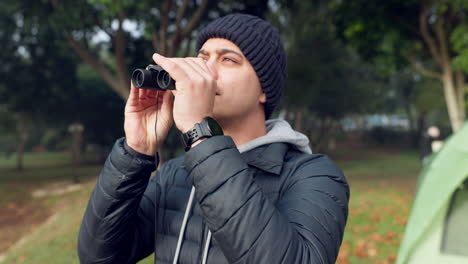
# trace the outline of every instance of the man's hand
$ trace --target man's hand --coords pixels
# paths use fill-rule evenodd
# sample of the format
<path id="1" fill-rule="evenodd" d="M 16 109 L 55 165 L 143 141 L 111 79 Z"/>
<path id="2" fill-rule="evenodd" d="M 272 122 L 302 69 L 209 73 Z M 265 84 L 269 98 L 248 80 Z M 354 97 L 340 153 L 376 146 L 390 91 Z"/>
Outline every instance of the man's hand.
<path id="1" fill-rule="evenodd" d="M 130 94 L 125 107 L 125 116 L 124 127 L 127 144 L 136 151 L 149 155 L 155 155 L 162 143 L 165 139 L 170 128 L 173 122 L 172 112 L 174 99 L 172 93 L 167 91 L 160 91 L 135 88 L 132 83 Z M 156 143 L 155 127 L 156 111 L 158 111 L 157 116 L 158 119 L 156 131 L 157 135 L 157 141 Z M 159 98 L 158 110 L 156 107 L 157 95 Z"/>
<path id="2" fill-rule="evenodd" d="M 158 150 L 165 138 L 174 121 L 178 129 L 182 132 L 186 132 L 205 117 L 213 115 L 213 106 L 217 88 L 216 81 L 204 60 L 199 58 L 167 58 L 154 53 L 153 58 L 155 62 L 168 72 L 175 82 L 176 90 L 170 91 L 160 91 L 143 89 L 139 89 L 131 86 L 131 91 L 125 109 L 125 119 L 124 128 L 128 145 L 137 151 L 149 155 L 154 155 Z M 157 143 L 156 139 L 154 126 L 156 117 L 156 96 L 159 95 L 159 102 L 157 128 Z"/>
<path id="3" fill-rule="evenodd" d="M 213 115 L 213 107 L 216 93 L 217 85 L 212 73 L 203 59 L 199 58 L 167 58 L 155 53 L 153 56 L 154 61 L 170 74 L 175 81 L 176 90 L 171 91 L 175 96 L 174 102 L 173 115 L 174 121 L 177 127 L 181 132 L 185 132 L 192 128 L 197 123 L 201 122 L 204 117 Z"/>

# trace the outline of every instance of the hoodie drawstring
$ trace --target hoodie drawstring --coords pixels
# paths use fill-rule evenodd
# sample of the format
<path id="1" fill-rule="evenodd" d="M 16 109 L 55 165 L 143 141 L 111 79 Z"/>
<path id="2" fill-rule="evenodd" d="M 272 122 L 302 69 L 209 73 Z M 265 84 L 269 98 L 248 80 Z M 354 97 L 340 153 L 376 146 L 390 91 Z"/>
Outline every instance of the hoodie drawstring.
<path id="1" fill-rule="evenodd" d="M 205 246 L 203 254 L 202 264 L 206 264 L 208 255 L 209 247 L 210 247 L 211 235 L 212 235 L 210 230 L 208 228 L 208 233 Z"/>
<path id="2" fill-rule="evenodd" d="M 189 198 L 184 215 L 183 221 L 181 227 L 177 244 L 175 255 L 173 260 L 173 264 L 177 264 L 180 253 L 181 248 L 188 220 L 193 204 L 195 192 L 195 188 L 193 185 L 191 191 Z M 206 264 L 211 238 L 211 232 L 209 229 L 203 253 L 202 264 Z"/>
<path id="3" fill-rule="evenodd" d="M 175 254 L 173 261 L 173 264 L 177 264 L 183 239 L 187 224 L 189 215 L 191 210 L 194 198 L 195 190 L 195 189 L 192 185 L 192 187 L 189 199 L 186 208 L 184 215 L 184 216 L 180 231 Z"/>

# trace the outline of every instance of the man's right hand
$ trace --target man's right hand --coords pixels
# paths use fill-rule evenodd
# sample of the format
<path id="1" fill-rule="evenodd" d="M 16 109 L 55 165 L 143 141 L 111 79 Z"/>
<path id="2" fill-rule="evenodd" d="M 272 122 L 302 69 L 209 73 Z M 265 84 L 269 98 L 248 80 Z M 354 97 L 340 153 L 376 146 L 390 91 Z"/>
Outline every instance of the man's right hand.
<path id="1" fill-rule="evenodd" d="M 135 88 L 132 83 L 130 94 L 125 107 L 125 114 L 124 129 L 128 146 L 137 151 L 149 155 L 155 155 L 162 143 L 165 139 L 173 123 L 173 107 L 174 97 L 171 91 L 160 91 Z M 157 126 L 156 130 L 157 136 L 157 143 L 156 140 L 155 128 L 156 112 L 156 107 L 157 97 L 155 96 L 159 96 L 159 102 L 157 112 Z"/>

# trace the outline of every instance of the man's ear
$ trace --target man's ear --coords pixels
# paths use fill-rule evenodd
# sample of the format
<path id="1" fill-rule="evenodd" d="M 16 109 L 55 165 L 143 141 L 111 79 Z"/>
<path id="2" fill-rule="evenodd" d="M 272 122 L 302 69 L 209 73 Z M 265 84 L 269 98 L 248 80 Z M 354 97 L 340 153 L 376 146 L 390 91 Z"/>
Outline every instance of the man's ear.
<path id="1" fill-rule="evenodd" d="M 266 101 L 266 96 L 265 92 L 262 92 L 262 93 L 259 98 L 259 102 L 261 103 L 265 103 Z"/>

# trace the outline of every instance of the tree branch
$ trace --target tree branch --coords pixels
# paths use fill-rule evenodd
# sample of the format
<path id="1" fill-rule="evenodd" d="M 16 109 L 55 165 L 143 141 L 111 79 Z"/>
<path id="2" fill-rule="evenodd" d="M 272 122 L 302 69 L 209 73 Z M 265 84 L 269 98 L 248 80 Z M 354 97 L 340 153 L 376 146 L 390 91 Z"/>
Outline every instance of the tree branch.
<path id="1" fill-rule="evenodd" d="M 73 49 L 84 62 L 88 64 L 99 73 L 109 86 L 123 98 L 125 98 L 128 96 L 128 92 L 126 93 L 121 90 L 118 82 L 114 77 L 110 70 L 101 62 L 92 55 L 90 51 L 85 48 L 68 33 L 65 33 L 66 40 Z"/>
<path id="2" fill-rule="evenodd" d="M 179 47 L 181 42 L 191 34 L 191 33 L 195 28 L 195 27 L 199 25 L 201 18 L 205 11 L 208 3 L 208 0 L 202 0 L 202 1 L 200 5 L 197 9 L 192 17 L 185 27 L 184 29 L 177 28 L 177 30 L 173 37 L 172 37 L 170 42 L 171 44 L 169 48 L 169 52 L 171 55 L 175 55 L 175 53 Z"/>
<path id="3" fill-rule="evenodd" d="M 176 22 L 176 32 L 180 29 L 180 25 L 183 18 L 186 10 L 188 6 L 190 0 L 184 0 L 181 6 L 179 7 L 177 11 Z"/>
<path id="4" fill-rule="evenodd" d="M 425 41 L 429 48 L 431 54 L 437 63 L 440 65 L 442 64 L 435 40 L 433 38 L 430 34 L 427 23 L 427 19 L 426 19 L 428 11 L 427 5 L 423 4 L 422 4 L 421 10 L 419 16 L 419 27 L 423 40 Z"/>
<path id="5" fill-rule="evenodd" d="M 444 27 L 443 18 L 439 17 L 435 25 L 435 34 L 436 32 L 437 41 L 439 44 L 439 48 L 440 62 L 442 67 L 442 71 L 448 73 L 446 74 L 452 75 L 452 67 L 451 67 L 449 51 L 447 43 L 447 38 Z"/>
<path id="6" fill-rule="evenodd" d="M 113 39 L 114 43 L 114 53 L 116 58 L 117 70 L 120 81 L 121 86 L 125 88 L 125 84 L 131 85 L 129 83 L 130 79 L 125 59 L 125 34 L 122 25 L 125 19 L 125 15 L 122 11 L 117 14 L 118 20 L 118 27 L 115 38 Z"/>
<path id="7" fill-rule="evenodd" d="M 68 43 L 71 47 L 78 55 L 82 60 L 93 68 L 116 93 L 120 95 L 124 99 L 128 97 L 128 91 L 122 89 L 114 75 L 107 67 L 92 54 L 90 50 L 83 46 L 76 40 L 74 38 L 70 32 L 65 32 L 64 35 Z M 59 0 L 51 0 L 52 5 L 56 10 L 59 6 Z"/>
<path id="8" fill-rule="evenodd" d="M 167 33 L 169 17 L 169 13 L 173 3 L 173 0 L 165 0 L 161 11 L 160 14 L 160 19 L 159 40 L 159 48 L 158 53 L 160 53 L 164 55 L 166 55 L 167 51 Z"/>
<path id="9" fill-rule="evenodd" d="M 200 5 L 190 20 L 187 25 L 184 29 L 181 34 L 181 39 L 183 39 L 187 37 L 195 28 L 195 27 L 199 25 L 201 19 L 207 7 L 208 1 L 209 0 L 202 0 L 201 4 Z"/>
<path id="10" fill-rule="evenodd" d="M 169 56 L 174 56 L 176 52 L 179 47 L 181 40 L 182 42 L 181 33 L 181 22 L 184 16 L 185 12 L 186 9 L 189 3 L 189 0 L 184 0 L 181 6 L 180 5 L 177 11 L 176 22 L 176 29 L 173 35 L 169 41 L 168 52 L 167 52 Z"/>
<path id="11" fill-rule="evenodd" d="M 102 25 L 102 23 L 98 16 L 95 13 L 93 16 L 93 21 L 96 26 L 102 31 L 103 31 L 111 40 L 113 35 L 111 31 L 110 31 Z"/>
<path id="12" fill-rule="evenodd" d="M 411 55 L 403 55 L 403 56 L 406 60 L 410 62 L 411 66 L 418 72 L 422 75 L 430 78 L 434 78 L 440 80 L 442 79 L 442 75 L 439 73 L 428 70 L 422 66 L 418 63 L 417 62 L 415 58 L 410 56 Z"/>

